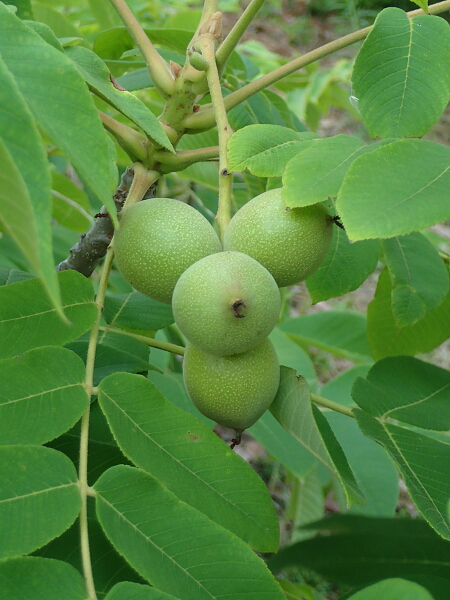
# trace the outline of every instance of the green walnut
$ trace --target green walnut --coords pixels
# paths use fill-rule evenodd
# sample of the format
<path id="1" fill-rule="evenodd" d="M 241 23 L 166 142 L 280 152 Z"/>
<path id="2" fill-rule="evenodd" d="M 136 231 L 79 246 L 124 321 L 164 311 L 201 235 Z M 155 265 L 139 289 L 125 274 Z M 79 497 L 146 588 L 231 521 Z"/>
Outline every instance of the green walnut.
<path id="1" fill-rule="evenodd" d="M 238 252 L 229 251 L 209 255 L 190 266 L 180 277 L 174 289 L 172 305 L 175 322 L 188 341 L 201 350 L 208 353 L 221 356 L 241 353 L 261 343 L 268 335 L 278 321 L 281 305 L 281 296 L 277 285 L 271 274 L 259 263 L 248 255 Z"/>
<path id="2" fill-rule="evenodd" d="M 136 290 L 153 299 L 170 304 L 175 284 L 182 273 L 191 265 L 203 257 L 221 250 L 219 238 L 211 225 L 197 210 L 182 202 L 167 198 L 155 198 L 140 202 L 124 209 L 120 215 L 120 225 L 114 236 L 114 247 L 117 266 L 124 277 Z"/>
<path id="3" fill-rule="evenodd" d="M 187 345 L 183 361 L 183 374 L 186 388 L 191 399 L 201 413 L 219 424 L 234 429 L 238 433 L 254 424 L 270 406 L 278 390 L 280 375 L 279 362 L 274 348 L 270 340 L 266 339 L 261 344 L 241 354 L 221 357 L 205 353 L 191 344 Z"/>
<path id="4" fill-rule="evenodd" d="M 231 220 L 225 232 L 223 249 L 243 252 L 251 256 L 263 265 L 273 276 L 279 287 L 289 286 L 304 280 L 317 270 L 323 262 L 331 246 L 333 227 L 333 221 L 326 208 L 321 203 L 310 206 L 290 208 L 286 207 L 281 195 L 281 189 L 272 189 L 254 198 L 242 207 Z"/>

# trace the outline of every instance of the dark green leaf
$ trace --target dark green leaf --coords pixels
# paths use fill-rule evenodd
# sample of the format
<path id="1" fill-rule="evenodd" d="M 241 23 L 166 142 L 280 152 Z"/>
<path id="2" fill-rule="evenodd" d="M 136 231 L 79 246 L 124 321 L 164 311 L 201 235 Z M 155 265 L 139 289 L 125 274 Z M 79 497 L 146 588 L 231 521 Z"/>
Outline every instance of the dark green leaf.
<path id="1" fill-rule="evenodd" d="M 323 263 L 316 272 L 307 279 L 306 283 L 314 304 L 332 298 L 343 295 L 358 288 L 375 269 L 378 261 L 379 247 L 379 242 L 374 240 L 365 240 L 351 244 L 345 232 L 340 228 L 336 226 L 333 232 L 333 239 L 331 248 Z"/>
<path id="2" fill-rule="evenodd" d="M 401 356 L 382 359 L 373 366 L 365 379 L 358 378 L 352 390 L 353 399 L 361 408 L 375 417 L 390 418 L 398 420 L 427 429 L 446 431 L 450 429 L 450 372 L 439 367 L 409 356 Z"/>
<path id="3" fill-rule="evenodd" d="M 85 369 L 81 360 L 69 350 L 50 346 L 35 349 L 17 357 L 0 360 L 0 441 L 1 445 L 16 444 L 42 444 L 62 434 L 77 422 L 89 404 L 89 398 L 84 388 Z"/>
<path id="4" fill-rule="evenodd" d="M 44 41 L 40 36 L 11 13 L 4 5 L 0 3 L 0 51 L 7 66 L 13 75 L 19 88 L 38 124 L 69 158 L 82 177 L 115 218 L 116 211 L 112 196 L 112 192 L 116 185 L 117 172 L 113 177 L 114 169 L 107 135 L 103 128 L 94 103 L 78 70 L 66 56 Z M 64 89 L 64 103 L 60 100 Z M 21 43 L 17 44 L 19 38 Z"/>
<path id="5" fill-rule="evenodd" d="M 320 390 L 320 395 L 346 406 L 356 406 L 351 396 L 352 387 L 357 377 L 365 377 L 367 374 L 371 366 L 370 364 L 354 366 L 353 367 L 345 371 L 333 379 L 327 382 Z"/>
<path id="6" fill-rule="evenodd" d="M 107 468 L 119 464 L 130 464 L 118 447 L 114 439 L 103 414 L 99 406 L 98 402 L 93 402 L 90 411 L 89 431 L 88 454 L 89 458 L 88 463 L 88 481 L 89 485 L 93 485 L 94 483 Z M 46 445 L 66 454 L 78 468 L 79 455 L 80 449 L 80 423 L 79 423 L 69 431 Z"/>
<path id="7" fill-rule="evenodd" d="M 273 578 L 269 574 L 264 562 L 240 539 L 173 495 L 152 477 L 141 470 L 125 466 L 117 466 L 108 470 L 94 486 L 97 494 L 97 514 L 106 533 L 118 551 L 125 556 L 131 565 L 153 585 L 161 590 L 187 600 L 224 600 L 229 597 L 235 600 L 259 600 L 263 597 L 268 600 L 283 600 L 283 594 Z"/>
<path id="8" fill-rule="evenodd" d="M 132 569 L 123 557 L 118 554 L 106 536 L 96 517 L 93 504 L 88 505 L 88 523 L 90 554 L 96 591 L 99 599 L 103 599 L 109 590 L 117 583 L 121 581 L 144 583 L 145 580 Z M 51 558 L 67 562 L 81 573 L 83 568 L 82 563 L 80 539 L 80 527 L 79 518 L 66 532 L 43 547 L 34 553 L 45 558 Z M 41 600 L 48 600 L 44 596 Z M 65 600 L 64 597 L 58 600 Z"/>
<path id="9" fill-rule="evenodd" d="M 408 235 L 389 239 L 383 241 L 383 248 L 386 261 L 391 276 L 393 313 L 398 327 L 413 325 L 418 321 L 428 312 L 438 307 L 443 301 L 449 290 L 449 278 L 447 269 L 437 251 L 428 239 L 420 233 L 416 232 Z"/>
<path id="10" fill-rule="evenodd" d="M 70 565 L 61 561 L 36 557 L 21 557 L 0 562 L 0 600 L 86 600 L 86 589 L 84 581 L 79 572 Z"/>
<path id="11" fill-rule="evenodd" d="M 296 376 L 295 371 L 285 367 L 281 367 L 281 373 L 279 390 L 269 410 L 284 428 L 322 464 L 334 475 L 338 477 L 344 487 L 348 503 L 364 503 L 364 497 L 357 484 L 343 452 L 324 416 L 311 403 L 310 391 L 304 379 Z"/>
<path id="12" fill-rule="evenodd" d="M 428 15 L 422 15 L 411 18 L 403 11 L 397 8 L 390 7 L 383 10 L 378 16 L 372 29 L 366 39 L 355 62 L 352 77 L 353 92 L 358 99 L 358 108 L 372 137 L 421 137 L 426 133 L 442 114 L 449 100 L 450 94 L 450 29 L 448 23 L 440 17 Z"/>
<path id="13" fill-rule="evenodd" d="M 428 352 L 442 343 L 450 336 L 450 292 L 440 306 L 426 314 L 423 318 L 413 325 L 408 327 L 398 327 L 392 309 L 392 288 L 388 270 L 386 269 L 380 274 L 374 299 L 369 305 L 367 312 L 367 338 L 374 357 L 377 360 L 387 356 L 403 355 L 412 355 L 422 352 Z"/>
<path id="14" fill-rule="evenodd" d="M 0 286 L 6 285 L 10 285 L 17 282 L 30 279 L 34 279 L 36 277 L 29 273 L 15 269 L 5 269 L 1 268 L 0 271 Z"/>
<path id="15" fill-rule="evenodd" d="M 151 367 L 149 360 L 149 347 L 145 344 L 131 337 L 122 335 L 113 331 L 100 334 L 98 342 L 94 365 L 94 385 L 98 385 L 102 379 L 113 373 L 119 372 L 142 373 L 148 371 Z M 86 334 L 83 339 L 68 344 L 67 347 L 79 356 L 86 362 L 89 343 L 88 334 Z"/>
<path id="16" fill-rule="evenodd" d="M 426 228 L 450 217 L 449 199 L 450 173 L 448 167 L 450 160 L 450 149 L 441 144 L 425 140 L 400 140 L 387 144 L 357 158 L 349 168 L 339 192 L 337 200 L 337 211 L 344 223 L 349 239 L 355 241 L 371 238 L 390 238 Z"/>
<path id="17" fill-rule="evenodd" d="M 0 558 L 6 558 L 28 553 L 43 545 L 66 530 L 75 521 L 81 506 L 81 499 L 78 487 L 77 475 L 73 463 L 64 455 L 52 449 L 39 446 L 0 446 L 0 538 L 2 542 L 0 546 Z"/>
<path id="18" fill-rule="evenodd" d="M 91 327 L 97 317 L 98 310 L 93 301 L 94 294 L 91 282 L 80 274 L 74 271 L 63 271 L 59 276 L 63 308 L 70 324 L 65 324 L 60 318 L 48 299 L 42 284 L 39 279 L 31 279 L 0 287 L 0 357 L 5 358 L 17 355 L 36 347 L 47 345 L 62 345 L 77 338 Z"/>
<path id="19" fill-rule="evenodd" d="M 236 533 L 256 549 L 263 551 L 273 551 L 278 545 L 278 525 L 271 501 L 263 483 L 247 464 L 229 448 L 205 425 L 167 401 L 150 381 L 140 376 L 120 373 L 103 380 L 99 389 L 99 402 L 121 450 L 138 466 L 155 476 L 184 501 L 202 511 L 212 519 Z"/>
<path id="20" fill-rule="evenodd" d="M 33 14 L 31 4 L 31 0 L 1 0 L 7 5 L 15 6 L 17 9 L 16 15 L 22 19 L 33 19 Z"/>
<path id="21" fill-rule="evenodd" d="M 126 294 L 107 294 L 105 301 L 103 316 L 109 325 L 138 330 L 147 330 L 154 331 L 166 327 L 174 322 L 171 306 L 152 299 L 137 292 L 133 292 Z"/>
<path id="22" fill-rule="evenodd" d="M 278 572 L 286 566 L 295 564 L 310 568 L 332 580 L 354 585 L 361 585 L 391 577 L 406 577 L 426 574 L 449 579 L 450 555 L 450 545 L 438 535 L 424 522 L 418 519 L 394 519 L 372 518 L 346 515 L 327 518 L 307 527 L 325 532 L 330 534 L 297 543 L 283 550 L 268 563 L 273 572 Z"/>
<path id="23" fill-rule="evenodd" d="M 450 445 L 412 431 L 393 425 L 379 421 L 361 409 L 355 409 L 354 414 L 363 433 L 383 446 L 388 452 L 396 463 L 407 486 L 412 499 L 423 516 L 434 529 L 444 538 L 450 540 L 450 528 L 447 513 L 447 505 L 450 494 L 450 482 L 448 476 L 450 465 Z M 431 574 L 440 575 L 439 571 Z"/>
<path id="24" fill-rule="evenodd" d="M 323 312 L 287 319 L 280 324 L 279 328 L 299 343 L 314 346 L 356 362 L 372 362 L 371 353 L 366 338 L 366 319 L 361 313 L 331 310 Z"/>

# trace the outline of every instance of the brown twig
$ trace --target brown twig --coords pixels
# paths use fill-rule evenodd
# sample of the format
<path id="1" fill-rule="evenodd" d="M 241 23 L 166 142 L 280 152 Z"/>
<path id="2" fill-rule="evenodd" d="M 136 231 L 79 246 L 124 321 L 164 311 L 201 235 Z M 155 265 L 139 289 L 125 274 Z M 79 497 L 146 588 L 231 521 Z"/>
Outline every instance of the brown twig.
<path id="1" fill-rule="evenodd" d="M 76 270 L 86 277 L 90 277 L 102 258 L 106 255 L 107 249 L 111 241 L 114 234 L 114 223 L 103 205 L 94 223 L 88 232 L 82 234 L 78 242 L 70 249 L 70 255 L 56 266 L 56 271 L 72 270 Z M 133 180 L 134 172 L 133 167 L 128 167 L 123 174 L 120 183 L 113 197 L 116 206 L 117 212 L 120 212 L 129 192 Z M 156 185 L 152 185 L 143 199 L 154 197 L 156 192 Z"/>

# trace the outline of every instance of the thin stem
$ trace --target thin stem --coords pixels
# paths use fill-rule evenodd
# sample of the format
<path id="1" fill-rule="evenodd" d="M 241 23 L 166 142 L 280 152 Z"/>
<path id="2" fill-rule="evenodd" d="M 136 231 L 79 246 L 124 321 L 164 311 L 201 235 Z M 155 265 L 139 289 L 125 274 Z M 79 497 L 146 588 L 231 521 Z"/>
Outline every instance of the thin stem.
<path id="1" fill-rule="evenodd" d="M 142 342 L 146 344 L 151 347 L 157 348 L 178 355 L 183 356 L 186 348 L 171 343 L 162 341 L 146 336 L 141 335 L 110 327 L 100 327 L 100 330 L 106 332 L 113 332 L 118 334 L 127 336 Z"/>
<path id="2" fill-rule="evenodd" d="M 175 155 L 166 151 L 156 151 L 153 156 L 155 162 L 160 162 L 161 166 L 159 168 L 160 172 L 164 173 L 182 170 L 189 166 L 198 162 L 217 160 L 219 156 L 219 146 L 210 147 L 184 151 L 180 151 Z"/>
<path id="3" fill-rule="evenodd" d="M 204 0 L 202 14 L 196 31 L 192 39 L 191 43 L 196 40 L 200 33 L 202 26 L 207 22 L 211 15 L 217 12 L 218 0 Z"/>
<path id="4" fill-rule="evenodd" d="M 88 530 L 87 503 L 87 496 L 92 494 L 88 484 L 88 453 L 89 431 L 90 405 L 84 413 L 81 420 L 80 448 L 79 459 L 79 482 L 82 505 L 80 513 L 80 541 L 83 572 L 89 600 L 97 600 L 92 570 Z M 85 379 L 84 386 L 87 392 L 91 397 L 93 389 L 93 379 L 95 358 L 101 314 L 104 301 L 109 273 L 112 265 L 113 253 L 111 246 L 107 253 L 100 281 L 96 302 L 98 309 L 98 317 L 91 330 L 87 354 Z"/>
<path id="5" fill-rule="evenodd" d="M 133 164 L 134 175 L 132 183 L 126 200 L 123 207 L 124 208 L 142 200 L 149 187 L 159 179 L 160 175 L 158 172 L 146 169 L 140 162 Z"/>
<path id="6" fill-rule="evenodd" d="M 354 418 L 354 415 L 351 409 L 338 403 L 328 399 L 315 394 L 311 392 L 311 400 L 315 403 L 322 406 L 350 417 Z"/>
<path id="7" fill-rule="evenodd" d="M 132 128 L 122 123 L 105 113 L 99 110 L 99 115 L 106 130 L 110 132 L 116 139 L 119 144 L 128 155 L 132 161 L 140 160 L 143 161 L 147 159 L 148 155 L 147 147 L 148 143 L 147 138 Z"/>
<path id="8" fill-rule="evenodd" d="M 175 80 L 168 66 L 149 39 L 136 18 L 124 0 L 109 0 L 119 15 L 125 26 L 140 50 L 146 62 L 150 76 L 155 86 L 163 97 L 168 97 L 174 93 Z"/>
<path id="9" fill-rule="evenodd" d="M 224 101 L 226 110 L 230 110 L 250 97 L 298 70 L 331 54 L 364 39 L 369 33 L 373 26 L 369 26 L 326 44 L 293 60 L 237 90 L 226 97 Z M 184 123 L 186 132 L 199 129 L 206 130 L 214 127 L 214 109 L 207 104 L 202 110 L 188 117 Z M 450 9 L 450 0 L 428 6 L 430 14 L 438 14 Z M 410 18 L 422 14 L 426 14 L 421 8 L 407 13 Z"/>
<path id="10" fill-rule="evenodd" d="M 80 450 L 79 457 L 79 485 L 82 504 L 80 514 L 80 542 L 84 577 L 88 596 L 88 600 L 97 600 L 92 570 L 88 530 L 87 503 L 87 497 L 93 493 L 88 484 L 88 452 L 90 405 L 84 413 L 81 419 Z M 87 354 L 84 387 L 89 396 L 93 396 L 94 384 L 93 386 L 94 368 L 97 344 L 100 328 L 100 321 L 105 299 L 109 274 L 111 269 L 114 255 L 112 241 L 107 251 L 102 273 L 100 279 L 96 302 L 98 309 L 98 316 L 91 330 Z M 142 199 L 147 190 L 160 175 L 156 172 L 145 169 L 139 162 L 133 166 L 134 173 L 133 180 L 126 203 L 131 204 Z"/>
<path id="11" fill-rule="evenodd" d="M 251 0 L 251 1 L 220 46 L 217 51 L 216 56 L 216 60 L 219 73 L 222 73 L 225 66 L 231 54 L 237 45 L 250 24 L 266 0 Z"/>
<path id="12" fill-rule="evenodd" d="M 216 63 L 214 41 L 207 36 L 203 36 L 200 40 L 198 45 L 204 57 L 208 62 L 206 73 L 207 80 L 215 115 L 215 121 L 217 125 L 219 142 L 219 190 L 217 220 L 222 240 L 227 226 L 231 218 L 232 175 L 229 171 L 229 167 L 227 151 L 228 142 L 232 134 L 232 130 L 228 121 L 220 84 L 220 77 Z"/>

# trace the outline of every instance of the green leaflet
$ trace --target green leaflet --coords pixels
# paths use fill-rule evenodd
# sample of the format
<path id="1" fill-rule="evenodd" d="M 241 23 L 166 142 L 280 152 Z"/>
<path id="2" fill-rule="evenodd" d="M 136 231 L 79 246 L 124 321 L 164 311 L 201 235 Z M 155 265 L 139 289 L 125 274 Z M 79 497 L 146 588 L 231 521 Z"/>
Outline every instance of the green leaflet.
<path id="1" fill-rule="evenodd" d="M 94 103 L 78 70 L 66 56 L 44 41 L 38 34 L 28 27 L 0 3 L 0 52 L 37 123 L 68 157 L 81 176 L 108 209 L 114 220 L 117 212 L 111 194 L 116 185 L 117 171 L 114 166 L 107 135 L 103 128 Z M 64 102 L 61 102 L 61 89 L 64 89 Z M 21 44 L 17 46 L 17 39 L 21 39 Z"/>
<path id="2" fill-rule="evenodd" d="M 77 422 L 89 404 L 89 398 L 84 388 L 85 369 L 83 362 L 73 353 L 66 349 L 48 346 L 35 349 L 17 357 L 0 360 L 0 441 L 1 445 L 16 444 L 42 444 L 62 434 Z"/>
<path id="3" fill-rule="evenodd" d="M 105 378 L 99 386 L 99 402 L 122 452 L 139 467 L 156 477 L 182 500 L 193 506 L 224 527 L 228 528 L 254 548 L 263 551 L 275 551 L 278 545 L 278 522 L 269 496 L 263 483 L 255 473 L 205 425 L 192 416 L 168 402 L 150 381 L 141 376 L 124 373 L 118 373 Z"/>
<path id="4" fill-rule="evenodd" d="M 0 549 L 0 559 L 13 557 L 32 552 L 65 531 L 74 521 L 78 515 L 81 505 L 81 499 L 78 487 L 77 476 L 73 463 L 64 455 L 52 449 L 39 446 L 0 446 L 0 537 L 2 541 Z"/>
<path id="5" fill-rule="evenodd" d="M 425 15 L 416 16 L 410 19 L 405 12 L 397 8 L 390 7 L 385 9 L 379 14 L 356 59 L 352 76 L 353 94 L 358 98 L 358 108 L 372 137 L 420 137 L 426 133 L 442 114 L 450 96 L 450 27 L 445 20 L 437 16 Z"/>
<path id="6" fill-rule="evenodd" d="M 264 562 L 241 540 L 230 532 L 210 520 L 200 512 L 181 501 L 152 477 L 139 469 L 125 466 L 116 466 L 104 473 L 94 486 L 97 493 L 97 512 L 99 520 L 112 543 L 136 570 L 157 588 L 186 600 L 224 600 L 229 597 L 235 600 L 259 600 L 262 596 L 268 600 L 283 600 L 283 595 L 278 585 L 270 575 Z"/>

